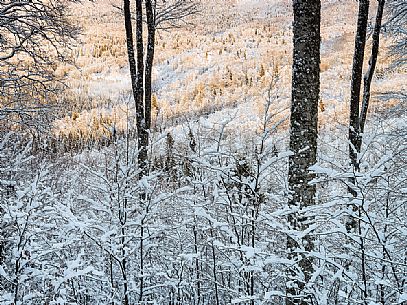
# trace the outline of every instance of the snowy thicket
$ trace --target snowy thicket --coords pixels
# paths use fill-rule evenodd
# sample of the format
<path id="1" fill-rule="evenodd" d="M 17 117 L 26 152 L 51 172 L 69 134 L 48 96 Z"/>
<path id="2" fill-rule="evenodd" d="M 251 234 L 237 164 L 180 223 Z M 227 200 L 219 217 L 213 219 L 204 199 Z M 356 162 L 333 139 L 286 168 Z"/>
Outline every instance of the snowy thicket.
<path id="1" fill-rule="evenodd" d="M 286 285 L 285 270 L 294 263 L 286 257 L 286 237 L 300 238 L 303 233 L 291 230 L 285 221 L 290 213 L 298 212 L 287 208 L 288 197 L 286 171 L 288 155 L 285 143 L 286 134 L 270 123 L 275 113 L 272 94 L 255 129 L 247 131 L 247 138 L 240 138 L 233 127 L 237 120 L 233 117 L 225 117 L 215 125 L 203 119 L 193 124 L 179 126 L 161 135 L 153 135 L 150 176 L 139 181 L 136 157 L 137 150 L 131 139 L 114 139 L 110 146 L 99 151 L 91 149 L 72 157 L 66 155 L 53 160 L 31 155 L 32 144 L 11 133 L 2 140 L 1 158 L 2 263 L 0 271 L 1 304 L 121 304 L 126 299 L 133 304 L 282 304 Z M 313 169 L 317 174 L 318 204 L 300 212 L 314 221 L 307 232 L 312 235 L 317 246 L 314 252 L 306 254 L 315 258 L 315 273 L 308 289 L 318 304 L 357 304 L 363 300 L 369 304 L 403 304 L 406 300 L 406 245 L 407 236 L 406 209 L 407 185 L 405 116 L 386 119 L 375 118 L 377 123 L 370 126 L 361 158 L 361 173 L 350 172 L 346 152 L 347 143 L 339 125 L 322 129 L 320 139 L 320 160 Z M 361 224 L 358 232 L 348 233 L 345 227 L 347 217 L 354 217 Z M 356 175 L 357 198 L 350 197 L 347 189 L 348 177 Z M 361 209 L 356 216 L 349 206 L 350 200 Z"/>

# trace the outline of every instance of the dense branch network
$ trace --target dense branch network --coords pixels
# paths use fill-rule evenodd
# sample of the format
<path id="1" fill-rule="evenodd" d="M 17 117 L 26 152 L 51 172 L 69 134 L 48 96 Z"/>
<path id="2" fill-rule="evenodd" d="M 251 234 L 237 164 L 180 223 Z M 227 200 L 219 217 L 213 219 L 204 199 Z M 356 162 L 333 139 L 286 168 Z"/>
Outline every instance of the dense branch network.
<path id="1" fill-rule="evenodd" d="M 49 98 L 60 87 L 55 84 L 54 72 L 57 60 L 67 60 L 67 50 L 77 33 L 77 28 L 69 24 L 67 2 L 57 0 L 53 1 L 33 0 L 28 1 L 22 0 L 8 0 L 0 3 L 0 114 L 1 120 L 13 113 L 22 116 L 28 116 L 27 112 L 49 108 L 43 106 L 47 104 Z"/>

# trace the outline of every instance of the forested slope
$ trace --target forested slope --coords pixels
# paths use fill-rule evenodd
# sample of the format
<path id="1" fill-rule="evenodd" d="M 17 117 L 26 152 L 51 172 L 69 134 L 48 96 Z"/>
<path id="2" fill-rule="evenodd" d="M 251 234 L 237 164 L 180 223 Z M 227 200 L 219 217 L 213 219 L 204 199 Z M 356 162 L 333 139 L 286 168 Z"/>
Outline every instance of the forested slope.
<path id="1" fill-rule="evenodd" d="M 54 103 L 63 106 L 44 121 L 31 114 L 28 126 L 21 126 L 4 116 L 5 127 L 0 129 L 0 304 L 118 304 L 285 304 L 287 297 L 287 274 L 298 262 L 287 247 L 288 237 L 298 240 L 309 234 L 315 246 L 313 251 L 297 250 L 298 256 L 305 255 L 313 260 L 313 275 L 304 289 L 312 298 L 312 304 L 405 304 L 407 300 L 407 184 L 406 73 L 404 65 L 392 66 L 394 59 L 387 54 L 391 39 L 384 39 L 372 88 L 372 102 L 364 134 L 358 172 L 350 165 L 348 151 L 348 128 L 350 83 L 357 4 L 353 1 L 329 1 L 322 3 L 321 88 L 317 163 L 311 169 L 316 187 L 315 205 L 299 210 L 289 206 L 288 158 L 294 153 L 288 150 L 292 52 L 291 1 L 220 1 L 210 0 L 202 3 L 201 13 L 191 17 L 183 27 L 159 32 L 153 74 L 153 123 L 148 150 L 148 174 L 140 175 L 135 129 L 135 116 L 126 53 L 122 14 L 107 1 L 74 4 L 71 18 L 83 24 L 80 40 L 69 52 L 75 64 L 61 63 L 54 67 L 67 86 Z M 294 229 L 287 220 L 293 214 L 310 221 L 307 230 Z M 350 230 L 345 226 L 350 217 L 358 222 L 358 230 Z M 348 189 L 356 188 L 356 198 Z"/>

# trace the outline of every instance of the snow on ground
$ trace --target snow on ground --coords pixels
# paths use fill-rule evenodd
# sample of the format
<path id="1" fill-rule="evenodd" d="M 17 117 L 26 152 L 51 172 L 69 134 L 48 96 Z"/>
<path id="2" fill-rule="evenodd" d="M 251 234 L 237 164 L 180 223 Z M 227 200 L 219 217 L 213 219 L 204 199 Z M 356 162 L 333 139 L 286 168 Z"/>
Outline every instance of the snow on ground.
<path id="1" fill-rule="evenodd" d="M 279 77 L 278 100 L 272 107 L 287 108 L 290 100 L 291 66 L 291 2 L 286 0 L 268 1 L 246 0 L 222 2 L 211 0 L 204 11 L 195 21 L 195 26 L 161 33 L 157 37 L 155 64 L 153 71 L 153 90 L 158 105 L 157 114 L 159 118 L 157 123 L 164 127 L 179 123 L 194 117 L 202 116 L 214 123 L 226 115 L 235 115 L 242 122 L 254 121 L 250 125 L 254 126 L 261 115 L 265 97 L 272 77 L 276 69 Z M 123 26 L 119 17 L 113 21 L 104 17 L 111 8 L 108 4 L 104 4 L 102 12 L 94 12 L 94 8 L 82 14 L 99 14 L 93 22 L 91 17 L 86 19 L 95 29 L 87 33 L 96 46 L 89 43 L 82 48 L 85 55 L 78 57 L 83 66 L 83 71 L 97 71 L 84 76 L 80 83 L 84 87 L 87 95 L 101 100 L 94 107 L 104 107 L 103 102 L 117 121 L 124 116 L 111 110 L 114 104 L 128 104 L 131 99 L 131 86 L 126 58 L 125 44 L 123 40 Z M 324 110 L 320 112 L 321 122 L 345 121 L 349 94 L 355 22 L 356 3 L 348 0 L 344 2 L 332 1 L 324 1 L 323 8 L 321 59 L 321 100 Z M 384 55 L 379 60 L 377 75 L 372 87 L 374 95 L 405 89 L 405 75 L 387 71 L 388 61 Z M 80 124 L 90 125 L 93 116 L 82 113 L 84 124 L 80 118 L 68 125 L 72 128 Z M 96 47 L 106 50 L 95 57 L 86 54 L 86 49 L 93 54 Z M 235 127 L 243 130 L 247 127 L 245 123 Z M 103 27 L 108 24 L 112 31 L 106 32 Z M 376 101 L 373 94 L 373 110 Z M 67 123 L 60 126 L 66 130 Z M 107 116 L 106 110 L 99 111 Z M 385 54 L 384 46 L 381 54 Z"/>

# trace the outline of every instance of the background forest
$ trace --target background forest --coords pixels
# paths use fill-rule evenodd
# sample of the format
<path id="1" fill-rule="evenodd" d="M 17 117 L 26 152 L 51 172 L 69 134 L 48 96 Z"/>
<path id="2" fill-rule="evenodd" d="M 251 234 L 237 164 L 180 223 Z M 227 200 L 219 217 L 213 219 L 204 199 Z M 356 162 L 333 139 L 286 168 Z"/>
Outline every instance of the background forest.
<path id="1" fill-rule="evenodd" d="M 407 304 L 407 151 L 406 100 L 407 84 L 406 61 L 407 5 L 404 0 L 370 1 L 334 0 L 322 1 L 320 59 L 320 92 L 317 104 L 318 140 L 316 162 L 309 169 L 311 180 L 308 184 L 315 188 L 314 205 L 304 206 L 290 204 L 293 191 L 289 174 L 291 161 L 296 152 L 290 151 L 293 48 L 293 9 L 291 1 L 220 0 L 112 1 L 7 0 L 0 2 L 0 305 L 45 304 L 110 305 L 151 304 L 302 304 Z M 354 82 L 355 44 L 361 9 L 367 3 L 368 14 L 363 72 L 368 75 L 375 38 L 375 27 L 380 4 L 384 4 L 377 61 L 372 81 L 366 125 L 358 132 L 360 142 L 352 142 L 351 86 Z M 151 99 L 147 104 L 148 88 L 140 98 L 138 82 L 148 87 L 148 77 L 131 71 L 127 16 L 133 26 L 135 65 L 148 71 L 148 53 L 152 46 L 155 53 L 151 68 Z M 155 24 L 149 17 L 149 2 L 154 9 Z M 139 57 L 140 37 L 146 56 Z M 142 22 L 144 29 L 142 36 L 137 30 Z M 140 120 L 140 105 L 146 107 Z M 152 28 L 156 37 L 151 45 Z"/>

